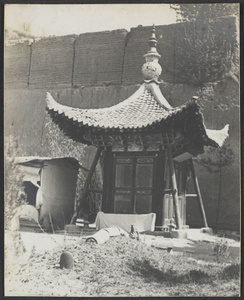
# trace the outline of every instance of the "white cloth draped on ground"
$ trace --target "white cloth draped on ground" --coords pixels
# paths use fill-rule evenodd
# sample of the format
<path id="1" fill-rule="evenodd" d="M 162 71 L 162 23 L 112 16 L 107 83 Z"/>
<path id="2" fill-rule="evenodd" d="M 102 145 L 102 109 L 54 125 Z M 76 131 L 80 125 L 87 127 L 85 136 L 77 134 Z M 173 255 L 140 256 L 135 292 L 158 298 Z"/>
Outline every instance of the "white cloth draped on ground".
<path id="1" fill-rule="evenodd" d="M 154 231 L 154 228 L 156 219 L 156 215 L 155 213 L 143 214 L 117 214 L 113 213 L 109 214 L 109 213 L 98 212 L 95 222 L 96 224 L 96 229 L 99 230 L 105 228 L 107 228 L 113 225 L 119 226 L 122 229 L 129 233 L 131 230 L 131 225 L 134 225 L 134 227 L 138 232 L 149 231 Z"/>
<path id="2" fill-rule="evenodd" d="M 111 237 L 123 235 L 125 236 L 129 236 L 127 232 L 126 232 L 122 229 L 120 227 L 112 225 L 111 227 L 102 229 L 98 231 L 94 234 L 92 236 L 88 236 L 86 239 L 86 242 L 94 242 L 98 244 L 100 244 L 104 243 Z"/>

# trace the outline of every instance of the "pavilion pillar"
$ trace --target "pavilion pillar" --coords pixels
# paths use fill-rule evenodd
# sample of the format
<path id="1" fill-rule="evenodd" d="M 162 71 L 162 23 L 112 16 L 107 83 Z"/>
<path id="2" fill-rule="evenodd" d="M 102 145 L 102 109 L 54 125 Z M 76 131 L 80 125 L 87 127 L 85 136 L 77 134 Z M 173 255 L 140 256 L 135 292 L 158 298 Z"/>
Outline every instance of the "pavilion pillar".
<path id="1" fill-rule="evenodd" d="M 171 178 L 172 190 L 173 199 L 175 214 L 176 224 L 178 229 L 181 229 L 182 227 L 182 222 L 180 214 L 179 202 L 178 195 L 178 191 L 176 178 L 174 165 L 173 160 L 172 151 L 170 146 L 168 146 L 167 149 L 167 153 L 169 168 Z"/>
<path id="2" fill-rule="evenodd" d="M 80 202 L 77 207 L 76 211 L 74 213 L 70 222 L 70 224 L 74 224 L 76 217 L 77 219 L 78 214 L 80 211 L 81 207 L 81 203 L 85 200 L 87 196 L 89 191 L 88 189 L 91 182 L 92 178 L 93 175 L 97 164 L 101 154 L 102 148 L 103 147 L 98 147 L 93 161 L 88 174 L 86 178 L 85 183 L 83 189 L 82 197 Z"/>
<path id="3" fill-rule="evenodd" d="M 188 167 L 188 163 L 184 163 L 183 165 L 182 184 L 183 199 L 184 203 L 183 210 L 183 215 L 182 219 L 183 221 L 183 225 L 186 225 L 186 202 L 188 186 L 190 179 L 191 174 L 190 172 L 190 168 Z"/>
<path id="4" fill-rule="evenodd" d="M 199 203 L 200 208 L 203 219 L 204 225 L 206 227 L 208 227 L 207 220 L 204 207 L 202 198 L 198 181 L 195 171 L 195 170 L 192 158 L 190 161 L 190 165 L 192 176 L 194 187 L 197 194 L 197 196 Z"/>

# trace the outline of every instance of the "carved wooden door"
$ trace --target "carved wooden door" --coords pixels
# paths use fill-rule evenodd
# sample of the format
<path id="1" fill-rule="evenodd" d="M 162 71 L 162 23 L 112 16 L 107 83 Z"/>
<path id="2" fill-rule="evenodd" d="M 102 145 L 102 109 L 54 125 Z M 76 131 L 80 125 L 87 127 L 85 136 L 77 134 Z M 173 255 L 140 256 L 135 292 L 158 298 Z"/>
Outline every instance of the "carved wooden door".
<path id="1" fill-rule="evenodd" d="M 151 156 L 114 156 L 115 167 L 114 172 L 115 173 L 114 180 L 114 213 L 125 213 L 129 214 L 134 213 L 141 214 L 148 213 L 152 212 L 152 195 L 153 191 L 154 171 L 154 163 L 155 157 Z"/>

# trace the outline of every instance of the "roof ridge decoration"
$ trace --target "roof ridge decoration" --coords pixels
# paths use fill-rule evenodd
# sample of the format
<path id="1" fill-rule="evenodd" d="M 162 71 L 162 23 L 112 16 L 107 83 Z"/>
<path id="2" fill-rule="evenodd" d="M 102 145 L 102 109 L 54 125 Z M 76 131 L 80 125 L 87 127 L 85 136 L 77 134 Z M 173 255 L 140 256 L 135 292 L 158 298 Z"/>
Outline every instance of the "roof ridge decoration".
<path id="1" fill-rule="evenodd" d="M 161 82 L 157 80 L 161 74 L 162 70 L 162 69 L 159 63 L 158 64 L 159 59 L 161 56 L 157 51 L 157 46 L 158 42 L 156 38 L 156 30 L 155 25 L 153 25 L 152 32 L 151 36 L 148 42 L 150 49 L 144 56 L 144 57 L 146 61 L 143 65 L 142 68 L 142 73 L 144 77 L 144 81 L 147 83 L 154 81 L 158 84 Z"/>

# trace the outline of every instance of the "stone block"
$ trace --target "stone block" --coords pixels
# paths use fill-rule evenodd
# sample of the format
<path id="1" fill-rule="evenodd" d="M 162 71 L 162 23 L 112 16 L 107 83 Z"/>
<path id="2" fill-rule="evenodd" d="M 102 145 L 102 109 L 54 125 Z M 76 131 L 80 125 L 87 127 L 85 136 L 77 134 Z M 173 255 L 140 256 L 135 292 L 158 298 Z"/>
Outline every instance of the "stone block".
<path id="1" fill-rule="evenodd" d="M 63 268 L 68 269 L 72 269 L 74 265 L 74 261 L 73 257 L 71 253 L 67 251 L 66 251 L 62 253 L 60 257 L 60 268 L 63 269 Z"/>
<path id="2" fill-rule="evenodd" d="M 200 229 L 200 232 L 203 233 L 213 235 L 213 230 L 209 227 L 204 227 Z"/>
<path id="3" fill-rule="evenodd" d="M 183 239 L 187 239 L 187 230 L 183 230 L 175 229 L 177 230 L 172 230 L 171 233 L 171 238 Z"/>

